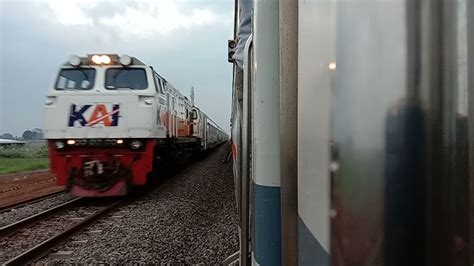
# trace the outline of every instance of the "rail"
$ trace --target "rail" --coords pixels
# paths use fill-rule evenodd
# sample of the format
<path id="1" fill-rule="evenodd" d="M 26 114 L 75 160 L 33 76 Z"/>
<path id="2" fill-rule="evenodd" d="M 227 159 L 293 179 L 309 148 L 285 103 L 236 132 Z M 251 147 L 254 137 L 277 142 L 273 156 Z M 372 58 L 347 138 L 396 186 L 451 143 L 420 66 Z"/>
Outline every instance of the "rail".
<path id="1" fill-rule="evenodd" d="M 19 229 L 44 218 L 62 210 L 75 204 L 83 199 L 81 196 L 80 198 L 76 198 L 67 202 L 54 207 L 26 218 L 14 223 L 4 226 L 0 228 L 0 237 L 4 237 L 9 235 L 13 233 Z"/>
<path id="2" fill-rule="evenodd" d="M 125 201 L 123 200 L 118 200 L 105 208 L 93 214 L 83 221 L 77 224 L 70 227 L 64 231 L 54 236 L 26 251 L 4 263 L 3 265 L 24 265 L 35 262 L 50 253 L 52 249 L 58 246 L 72 236 L 80 232 L 86 228 L 90 226 L 96 222 L 101 218 L 115 209 Z"/>

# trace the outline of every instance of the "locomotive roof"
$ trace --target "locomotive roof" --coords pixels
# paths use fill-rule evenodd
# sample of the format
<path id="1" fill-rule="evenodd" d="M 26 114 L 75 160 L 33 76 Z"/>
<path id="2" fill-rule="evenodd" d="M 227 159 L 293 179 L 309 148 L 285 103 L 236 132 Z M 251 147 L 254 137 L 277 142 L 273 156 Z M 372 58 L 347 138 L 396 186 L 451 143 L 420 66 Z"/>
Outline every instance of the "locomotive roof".
<path id="1" fill-rule="evenodd" d="M 92 65 L 90 64 L 89 63 L 89 56 L 93 54 L 91 54 L 89 55 L 84 57 L 80 56 L 79 57 L 81 61 L 81 64 L 79 65 Z M 132 61 L 130 65 L 145 65 L 142 61 L 135 57 L 131 57 L 131 56 L 129 57 L 133 60 Z M 116 54 L 106 54 L 109 56 L 117 59 L 121 57 L 120 56 Z M 61 65 L 64 66 L 71 66 L 70 62 L 68 61 Z M 119 64 L 109 64 L 112 65 L 121 65 Z"/>

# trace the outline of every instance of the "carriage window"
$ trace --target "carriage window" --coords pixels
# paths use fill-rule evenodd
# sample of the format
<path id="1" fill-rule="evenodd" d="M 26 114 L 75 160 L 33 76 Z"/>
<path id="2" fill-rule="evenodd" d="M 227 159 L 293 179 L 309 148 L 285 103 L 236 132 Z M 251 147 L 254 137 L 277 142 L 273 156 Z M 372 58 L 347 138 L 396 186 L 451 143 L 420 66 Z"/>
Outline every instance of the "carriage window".
<path id="1" fill-rule="evenodd" d="M 147 79 L 145 70 L 140 68 L 111 68 L 106 71 L 106 80 L 105 85 L 106 89 L 111 90 L 119 89 L 121 88 L 135 90 L 145 90 L 148 86 Z"/>
<path id="2" fill-rule="evenodd" d="M 95 73 L 95 69 L 91 68 L 83 69 L 85 68 L 79 68 L 77 69 L 62 69 L 59 74 L 58 78 L 56 82 L 56 90 L 65 90 L 69 89 L 74 90 L 91 90 L 94 84 Z"/>

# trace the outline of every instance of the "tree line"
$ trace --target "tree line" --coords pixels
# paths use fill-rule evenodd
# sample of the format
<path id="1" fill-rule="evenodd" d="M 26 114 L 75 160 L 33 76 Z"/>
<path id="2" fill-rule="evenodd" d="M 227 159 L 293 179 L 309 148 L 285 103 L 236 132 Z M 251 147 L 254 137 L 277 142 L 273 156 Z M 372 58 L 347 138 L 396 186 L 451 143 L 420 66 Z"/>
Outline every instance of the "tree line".
<path id="1" fill-rule="evenodd" d="M 42 140 L 44 136 L 44 130 L 43 130 L 39 128 L 35 128 L 31 130 L 25 130 L 22 134 L 21 136 L 14 136 L 13 134 L 9 133 L 0 134 L 0 138 L 2 139 L 19 140 Z"/>

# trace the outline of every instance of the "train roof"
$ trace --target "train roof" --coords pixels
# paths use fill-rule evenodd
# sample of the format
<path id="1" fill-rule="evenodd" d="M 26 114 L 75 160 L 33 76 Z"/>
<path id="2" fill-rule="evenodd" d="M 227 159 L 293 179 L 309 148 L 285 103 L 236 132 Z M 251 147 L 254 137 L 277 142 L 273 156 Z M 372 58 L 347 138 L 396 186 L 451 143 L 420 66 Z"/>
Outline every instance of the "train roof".
<path id="1" fill-rule="evenodd" d="M 5 144 L 26 144 L 26 142 L 14 140 L 8 139 L 0 139 L 0 145 Z"/>
<path id="2" fill-rule="evenodd" d="M 76 57 L 81 61 L 78 65 L 79 66 L 80 65 L 84 66 L 84 65 L 88 66 L 92 65 L 96 65 L 100 66 L 102 64 L 96 64 L 92 62 L 92 57 L 97 55 L 102 56 L 108 56 L 111 60 L 110 64 L 107 63 L 106 65 L 121 65 L 120 60 L 122 56 L 130 57 L 131 61 L 129 65 L 147 65 L 140 60 L 138 58 L 125 55 L 120 56 L 117 54 L 88 54 L 88 55 L 84 57 L 80 56 L 72 55 L 69 61 L 65 62 L 62 66 L 71 66 L 71 58 Z"/>

